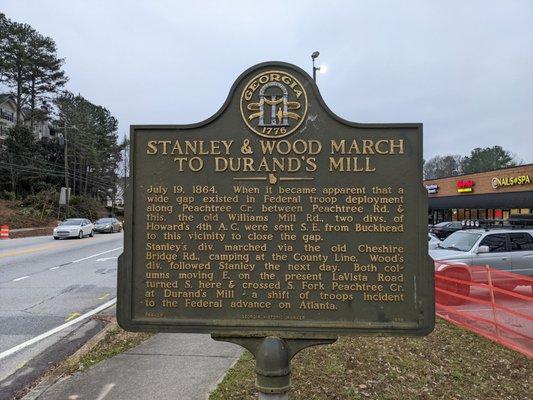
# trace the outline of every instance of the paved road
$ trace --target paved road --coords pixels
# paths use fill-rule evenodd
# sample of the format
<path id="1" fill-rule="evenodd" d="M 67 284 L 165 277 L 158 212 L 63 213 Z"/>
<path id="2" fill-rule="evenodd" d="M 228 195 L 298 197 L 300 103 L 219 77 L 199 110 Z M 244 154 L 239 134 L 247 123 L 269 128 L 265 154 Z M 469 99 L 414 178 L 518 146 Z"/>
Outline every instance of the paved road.
<path id="1" fill-rule="evenodd" d="M 0 355 L 21 344 L 55 328 L 113 299 L 116 294 L 117 257 L 122 252 L 123 234 L 101 234 L 91 238 L 54 241 L 52 237 L 38 237 L 15 239 L 0 241 Z M 37 356 L 73 330 L 75 326 L 57 333 L 46 339 L 0 359 L 0 381 L 21 369 Z"/>

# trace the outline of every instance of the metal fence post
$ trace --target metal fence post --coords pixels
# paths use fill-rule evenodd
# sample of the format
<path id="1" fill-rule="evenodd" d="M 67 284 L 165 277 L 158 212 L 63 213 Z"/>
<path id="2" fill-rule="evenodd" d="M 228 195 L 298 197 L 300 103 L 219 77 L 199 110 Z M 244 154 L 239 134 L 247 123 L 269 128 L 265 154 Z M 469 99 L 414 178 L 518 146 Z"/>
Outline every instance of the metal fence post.
<path id="1" fill-rule="evenodd" d="M 491 301 L 492 313 L 495 330 L 498 340 L 501 341 L 500 329 L 499 328 L 496 315 L 494 291 L 494 287 L 493 285 L 491 273 L 491 269 L 489 265 L 486 265 L 487 274 L 489 286 Z"/>

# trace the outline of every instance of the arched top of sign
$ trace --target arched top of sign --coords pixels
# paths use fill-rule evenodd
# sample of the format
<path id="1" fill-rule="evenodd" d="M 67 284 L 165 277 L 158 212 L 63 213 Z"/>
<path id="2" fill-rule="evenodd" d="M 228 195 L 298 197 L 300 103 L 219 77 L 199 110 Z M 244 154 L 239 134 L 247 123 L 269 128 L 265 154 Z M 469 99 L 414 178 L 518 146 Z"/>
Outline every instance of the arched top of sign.
<path id="1" fill-rule="evenodd" d="M 259 136 L 276 139 L 292 134 L 305 125 L 306 121 L 313 116 L 308 113 L 311 108 L 321 107 L 330 118 L 344 125 L 359 128 L 377 128 L 386 129 L 409 128 L 422 129 L 422 123 L 359 123 L 346 120 L 332 112 L 324 101 L 316 84 L 308 73 L 299 67 L 290 63 L 275 61 L 269 61 L 252 66 L 240 75 L 234 82 L 224 103 L 218 111 L 210 117 L 197 123 L 173 125 L 134 125 L 138 128 L 163 129 L 173 128 L 182 130 L 193 129 L 210 124 L 223 115 L 234 100 L 239 101 L 244 95 L 244 89 L 253 83 L 255 79 L 267 74 L 280 74 L 279 81 L 276 76 L 256 88 L 250 101 L 245 100 L 240 106 L 243 124 Z M 262 113 L 263 118 L 261 126 L 260 114 L 250 120 L 250 117 L 256 113 Z M 295 88 L 304 92 L 296 99 Z M 263 127 L 272 129 L 271 133 L 263 132 Z M 288 76 L 293 79 L 288 84 L 282 81 L 289 82 Z M 278 128 L 276 134 L 273 134 L 275 128 Z M 263 100 L 261 105 L 261 95 Z"/>

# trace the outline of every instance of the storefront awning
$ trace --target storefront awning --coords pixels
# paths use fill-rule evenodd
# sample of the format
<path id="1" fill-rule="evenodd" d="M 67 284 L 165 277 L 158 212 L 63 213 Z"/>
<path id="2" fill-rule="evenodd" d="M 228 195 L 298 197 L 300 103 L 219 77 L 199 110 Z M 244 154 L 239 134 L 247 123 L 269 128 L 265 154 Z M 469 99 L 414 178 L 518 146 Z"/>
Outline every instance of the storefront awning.
<path id="1" fill-rule="evenodd" d="M 429 209 L 492 209 L 529 208 L 533 208 L 533 191 L 528 191 L 524 192 L 516 192 L 496 193 L 473 195 L 461 195 L 441 197 L 429 197 Z"/>

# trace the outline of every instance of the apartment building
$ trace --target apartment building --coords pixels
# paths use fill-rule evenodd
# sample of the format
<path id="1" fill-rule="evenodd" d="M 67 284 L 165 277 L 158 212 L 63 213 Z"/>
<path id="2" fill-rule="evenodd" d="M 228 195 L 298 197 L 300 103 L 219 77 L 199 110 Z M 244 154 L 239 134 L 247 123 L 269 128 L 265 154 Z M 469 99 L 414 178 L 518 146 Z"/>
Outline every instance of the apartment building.
<path id="1" fill-rule="evenodd" d="M 16 104 L 13 96 L 9 94 L 0 94 L 0 144 L 2 144 L 6 137 L 8 130 L 15 125 L 17 118 Z M 48 120 L 36 120 L 34 123 L 33 132 L 37 140 L 54 137 L 55 135 L 54 129 Z M 22 115 L 22 119 L 25 125 L 29 127 L 29 110 L 23 108 Z"/>

